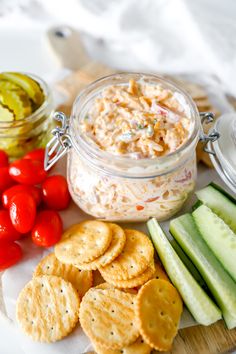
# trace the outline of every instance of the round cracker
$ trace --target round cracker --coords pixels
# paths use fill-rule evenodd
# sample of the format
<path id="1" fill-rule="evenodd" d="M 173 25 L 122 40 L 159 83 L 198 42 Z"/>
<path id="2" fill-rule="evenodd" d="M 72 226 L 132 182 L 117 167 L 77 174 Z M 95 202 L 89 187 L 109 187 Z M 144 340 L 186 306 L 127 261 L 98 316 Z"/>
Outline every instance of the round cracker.
<path id="1" fill-rule="evenodd" d="M 111 263 L 122 251 L 124 247 L 126 240 L 126 238 L 124 230 L 119 226 L 115 224 L 111 223 L 107 223 L 112 232 L 112 239 L 110 244 L 108 248 L 105 252 L 104 254 L 97 258 L 93 261 L 88 263 L 82 263 L 78 264 L 77 262 L 76 266 L 80 269 L 87 270 L 95 270 L 99 268 L 107 265 Z"/>
<path id="2" fill-rule="evenodd" d="M 43 275 L 43 276 L 33 278 L 21 291 L 17 300 L 16 309 L 16 314 L 17 320 L 23 331 L 33 339 L 33 340 L 43 342 L 53 342 L 59 340 L 69 334 L 77 323 L 79 316 L 79 307 L 80 303 L 78 295 L 76 291 L 70 283 L 59 277 Z"/>
<path id="3" fill-rule="evenodd" d="M 125 280 L 118 280 L 111 278 L 104 279 L 107 281 L 107 282 L 118 288 L 134 288 L 140 286 L 144 284 L 150 279 L 154 277 L 155 268 L 154 267 L 154 260 L 151 265 L 149 265 L 145 271 L 137 276 L 131 279 Z"/>
<path id="4" fill-rule="evenodd" d="M 80 308 L 80 321 L 82 328 L 86 334 L 91 340 L 96 345 L 111 349 L 119 349 L 132 343 L 138 338 L 139 334 L 138 327 L 137 329 L 134 308 L 134 304 L 136 295 L 125 293 L 116 289 L 101 289 L 91 288 L 85 295 L 82 300 Z"/>
<path id="5" fill-rule="evenodd" d="M 135 311 L 141 336 L 151 347 L 157 350 L 164 351 L 170 351 L 173 340 L 177 333 L 179 322 L 183 308 L 182 301 L 178 292 L 174 286 L 168 281 L 160 279 L 152 279 L 145 284 L 140 290 L 136 298 Z"/>
<path id="6" fill-rule="evenodd" d="M 144 341 L 140 336 L 136 341 L 128 346 L 124 347 L 123 348 L 119 350 L 115 350 L 107 349 L 101 346 L 92 343 L 97 354 L 142 354 L 150 354 L 152 349 L 151 348 L 148 344 L 144 342 Z"/>
<path id="7" fill-rule="evenodd" d="M 154 274 L 153 274 L 152 278 L 158 279 L 162 279 L 168 281 L 170 281 L 166 273 L 161 264 L 162 263 L 156 262 L 154 266 L 155 268 Z"/>
<path id="8" fill-rule="evenodd" d="M 116 287 L 112 285 L 109 283 L 105 282 L 100 284 L 95 287 L 97 289 L 111 289 Z M 127 289 L 123 288 L 122 289 L 118 289 L 121 291 L 132 294 L 136 295 L 139 292 L 136 289 L 128 288 Z"/>
<path id="9" fill-rule="evenodd" d="M 75 225 L 74 225 L 67 230 L 63 235 L 62 240 L 56 244 L 55 249 L 55 254 L 58 259 L 62 262 L 66 264 L 76 264 L 85 262 L 89 262 L 102 255 L 106 251 L 110 244 L 112 236 L 111 230 L 107 224 L 100 221 L 94 220 L 88 220 Z"/>
<path id="10" fill-rule="evenodd" d="M 135 230 L 129 230 L 125 229 L 126 239 L 126 243 L 121 253 L 113 262 L 108 265 L 104 267 L 100 267 L 99 269 L 104 279 L 108 279 L 127 280 L 135 277 L 144 272 L 152 261 L 154 253 L 154 249 L 152 244 L 149 238 L 143 233 L 139 231 Z"/>
<path id="11" fill-rule="evenodd" d="M 64 264 L 62 263 L 56 258 L 53 252 L 42 259 L 37 266 L 34 272 L 33 277 L 44 275 L 52 275 L 57 276 L 62 278 L 66 281 L 70 282 L 78 292 L 80 300 L 84 295 L 91 287 L 93 282 L 93 278 L 92 271 L 79 270 L 79 269 L 72 265 Z"/>

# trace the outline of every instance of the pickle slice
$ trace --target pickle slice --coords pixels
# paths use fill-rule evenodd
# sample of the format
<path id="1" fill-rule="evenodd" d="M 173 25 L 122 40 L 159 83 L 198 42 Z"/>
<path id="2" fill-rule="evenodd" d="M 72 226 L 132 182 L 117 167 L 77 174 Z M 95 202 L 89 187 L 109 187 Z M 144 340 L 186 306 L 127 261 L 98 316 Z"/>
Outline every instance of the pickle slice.
<path id="1" fill-rule="evenodd" d="M 0 89 L 0 102 L 5 106 L 9 108 L 14 114 L 16 120 L 22 119 L 30 115 L 32 112 L 30 101 L 26 93 L 21 89 L 9 90 L 5 90 L 1 88 Z"/>
<path id="2" fill-rule="evenodd" d="M 14 83 L 22 88 L 28 95 L 33 102 L 35 107 L 34 106 L 34 110 L 41 106 L 44 101 L 44 94 L 39 84 L 34 80 L 28 76 L 21 73 L 11 72 L 5 72 L 0 74 L 0 79 L 3 79 L 8 80 Z"/>
<path id="3" fill-rule="evenodd" d="M 14 115 L 13 111 L 12 111 L 7 107 L 3 105 L 0 102 L 0 122 L 10 122 L 14 120 Z"/>

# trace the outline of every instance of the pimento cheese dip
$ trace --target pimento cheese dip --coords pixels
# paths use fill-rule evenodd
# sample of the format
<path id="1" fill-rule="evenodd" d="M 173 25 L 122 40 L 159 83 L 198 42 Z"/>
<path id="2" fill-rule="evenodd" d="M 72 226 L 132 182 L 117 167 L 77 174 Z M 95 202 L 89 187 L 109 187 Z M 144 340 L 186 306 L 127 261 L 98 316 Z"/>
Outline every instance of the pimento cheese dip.
<path id="1" fill-rule="evenodd" d="M 190 125 L 190 120 L 186 117 L 182 107 L 177 100 L 171 91 L 163 88 L 149 84 L 142 84 L 130 79 L 128 86 L 121 85 L 111 86 L 105 89 L 100 96 L 95 100 L 94 104 L 82 122 L 81 129 L 87 138 L 92 140 L 101 149 L 116 155 L 121 155 L 128 156 L 135 159 L 152 158 L 163 156 L 176 151 L 187 139 L 189 135 Z"/>
<path id="2" fill-rule="evenodd" d="M 70 192 L 74 200 L 85 212 L 98 218 L 110 221 L 144 221 L 152 216 L 156 217 L 159 221 L 167 219 L 178 211 L 194 188 L 196 177 L 196 167 L 195 148 L 197 141 L 196 137 L 185 155 L 175 155 L 176 152 L 184 150 L 193 128 L 193 122 L 191 118 L 190 105 L 185 99 L 185 94 L 178 90 L 169 89 L 158 83 L 149 83 L 145 81 L 130 79 L 127 83 L 107 85 L 98 92 L 100 93 L 93 96 L 78 123 L 79 136 L 87 144 L 106 157 L 106 161 L 101 168 L 100 156 L 98 160 L 94 154 L 86 156 L 86 149 L 81 147 L 77 152 L 74 148 L 69 152 L 68 167 L 68 176 Z M 173 165 L 167 167 L 164 161 L 173 157 Z M 117 172 L 122 165 L 124 159 L 126 171 Z M 108 172 L 107 167 L 116 166 L 114 173 Z M 152 173 L 148 174 L 149 166 Z M 85 151 L 80 154 L 81 149 Z M 95 165 L 99 165 L 98 170 Z M 163 169 L 159 171 L 161 165 Z"/>

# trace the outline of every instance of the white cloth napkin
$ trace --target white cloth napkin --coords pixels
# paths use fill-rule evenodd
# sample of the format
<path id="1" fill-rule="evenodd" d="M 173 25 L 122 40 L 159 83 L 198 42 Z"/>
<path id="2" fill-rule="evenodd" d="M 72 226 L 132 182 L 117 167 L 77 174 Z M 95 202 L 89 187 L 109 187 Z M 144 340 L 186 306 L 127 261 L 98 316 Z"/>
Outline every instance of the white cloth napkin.
<path id="1" fill-rule="evenodd" d="M 0 24 L 5 21 L 7 27 L 13 26 L 21 28 L 33 26 L 40 26 L 45 29 L 56 23 L 71 25 L 83 32 L 83 36 L 87 49 L 92 57 L 120 69 L 153 71 L 175 73 L 198 72 L 216 74 L 229 92 L 236 95 L 236 0 L 230 0 L 138 0 L 50 0 L 2 0 L 0 4 Z"/>

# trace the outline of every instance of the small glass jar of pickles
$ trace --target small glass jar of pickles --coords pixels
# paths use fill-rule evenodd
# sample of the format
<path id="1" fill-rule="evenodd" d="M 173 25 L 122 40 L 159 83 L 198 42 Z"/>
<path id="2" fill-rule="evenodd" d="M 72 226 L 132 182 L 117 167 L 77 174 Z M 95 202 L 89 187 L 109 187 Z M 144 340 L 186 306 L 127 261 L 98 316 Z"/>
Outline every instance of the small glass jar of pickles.
<path id="1" fill-rule="evenodd" d="M 41 79 L 34 75 L 16 72 L 4 72 L 0 74 L 0 149 L 4 149 L 11 159 L 19 158 L 29 151 L 36 148 L 44 147 L 50 138 L 50 133 L 53 124 L 52 120 L 53 106 L 52 95 L 50 90 L 46 83 Z"/>

